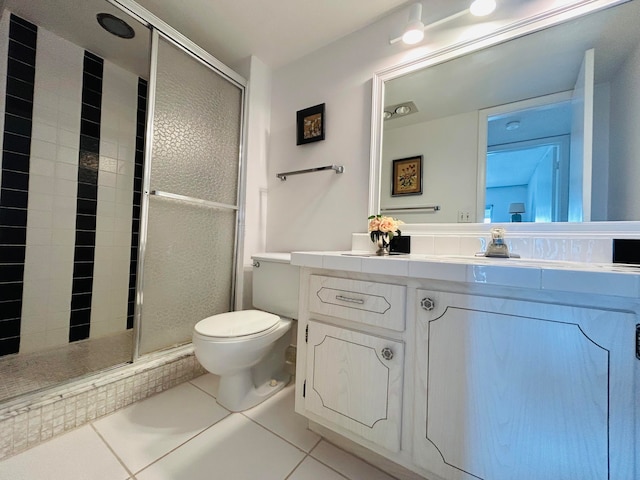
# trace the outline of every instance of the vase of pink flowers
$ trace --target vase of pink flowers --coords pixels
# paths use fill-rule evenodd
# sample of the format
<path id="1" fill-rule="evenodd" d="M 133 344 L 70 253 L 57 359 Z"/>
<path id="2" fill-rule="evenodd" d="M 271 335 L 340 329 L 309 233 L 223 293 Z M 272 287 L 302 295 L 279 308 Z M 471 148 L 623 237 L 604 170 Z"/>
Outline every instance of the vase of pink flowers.
<path id="1" fill-rule="evenodd" d="M 368 230 L 371 239 L 378 247 L 376 254 L 380 256 L 389 255 L 390 243 L 394 236 L 400 236 L 401 234 L 399 227 L 403 222 L 394 218 L 380 215 L 373 215 L 368 218 Z"/>

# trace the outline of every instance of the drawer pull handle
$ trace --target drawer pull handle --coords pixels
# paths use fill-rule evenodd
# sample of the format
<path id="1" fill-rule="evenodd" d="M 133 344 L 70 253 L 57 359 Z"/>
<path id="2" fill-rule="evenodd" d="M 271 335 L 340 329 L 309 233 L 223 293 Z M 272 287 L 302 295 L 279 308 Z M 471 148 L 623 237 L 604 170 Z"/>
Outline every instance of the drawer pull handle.
<path id="1" fill-rule="evenodd" d="M 386 347 L 382 349 L 381 352 L 382 357 L 386 360 L 390 360 L 392 359 L 394 355 L 392 350 L 390 348 Z"/>
<path id="2" fill-rule="evenodd" d="M 426 297 L 421 300 L 421 307 L 425 310 L 430 311 L 434 309 L 435 307 L 435 302 L 433 299 Z"/>
<path id="3" fill-rule="evenodd" d="M 347 297 L 340 295 L 336 295 L 335 299 L 341 301 L 345 302 L 358 304 L 362 304 L 366 303 L 364 299 L 360 299 Z"/>

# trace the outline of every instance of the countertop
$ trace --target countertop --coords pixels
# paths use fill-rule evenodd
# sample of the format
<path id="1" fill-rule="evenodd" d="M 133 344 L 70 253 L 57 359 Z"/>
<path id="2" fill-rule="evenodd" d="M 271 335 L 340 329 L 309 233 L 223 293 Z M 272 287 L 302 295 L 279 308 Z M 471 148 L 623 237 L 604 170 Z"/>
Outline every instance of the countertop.
<path id="1" fill-rule="evenodd" d="M 312 252 L 292 252 L 291 263 L 296 266 L 422 279 L 427 279 L 555 291 L 562 291 L 633 298 L 640 298 L 640 266 L 617 264 L 587 263 L 516 258 L 493 258 L 458 255 L 438 255 L 416 254 L 396 255 L 380 257 L 367 252 L 347 251 L 316 251 Z"/>

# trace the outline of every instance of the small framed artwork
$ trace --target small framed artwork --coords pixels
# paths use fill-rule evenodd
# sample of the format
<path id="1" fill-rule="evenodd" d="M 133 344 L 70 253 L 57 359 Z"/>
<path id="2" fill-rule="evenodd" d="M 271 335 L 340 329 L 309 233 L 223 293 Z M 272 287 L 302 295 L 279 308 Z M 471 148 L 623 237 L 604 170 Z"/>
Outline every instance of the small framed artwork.
<path id="1" fill-rule="evenodd" d="M 416 156 L 401 159 L 393 160 L 392 173 L 392 196 L 413 195 L 418 195 L 422 194 L 422 156 Z"/>
<path id="2" fill-rule="evenodd" d="M 325 139 L 325 103 L 297 111 L 297 145 L 300 145 L 323 140 Z"/>

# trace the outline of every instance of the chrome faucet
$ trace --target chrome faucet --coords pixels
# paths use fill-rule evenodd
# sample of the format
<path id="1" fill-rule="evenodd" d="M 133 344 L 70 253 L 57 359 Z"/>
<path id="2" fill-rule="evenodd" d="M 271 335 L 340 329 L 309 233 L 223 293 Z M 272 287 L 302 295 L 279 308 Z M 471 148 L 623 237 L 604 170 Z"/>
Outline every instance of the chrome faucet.
<path id="1" fill-rule="evenodd" d="M 491 229 L 491 239 L 487 246 L 486 251 L 479 254 L 478 256 L 507 258 L 520 258 L 519 254 L 510 254 L 508 246 L 505 242 L 504 237 L 506 232 L 505 228 L 495 227 Z"/>

